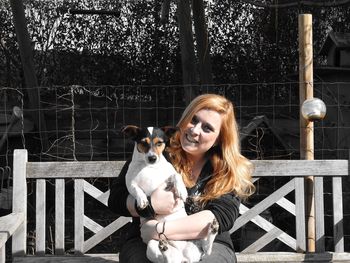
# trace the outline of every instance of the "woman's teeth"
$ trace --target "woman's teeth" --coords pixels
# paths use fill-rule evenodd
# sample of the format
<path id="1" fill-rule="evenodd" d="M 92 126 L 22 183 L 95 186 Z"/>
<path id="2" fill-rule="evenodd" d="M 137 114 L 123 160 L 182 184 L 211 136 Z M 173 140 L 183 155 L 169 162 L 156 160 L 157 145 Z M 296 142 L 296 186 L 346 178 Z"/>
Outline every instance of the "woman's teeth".
<path id="1" fill-rule="evenodd" d="M 186 139 L 191 143 L 199 143 L 197 141 L 192 138 L 192 137 L 187 134 L 186 135 Z"/>

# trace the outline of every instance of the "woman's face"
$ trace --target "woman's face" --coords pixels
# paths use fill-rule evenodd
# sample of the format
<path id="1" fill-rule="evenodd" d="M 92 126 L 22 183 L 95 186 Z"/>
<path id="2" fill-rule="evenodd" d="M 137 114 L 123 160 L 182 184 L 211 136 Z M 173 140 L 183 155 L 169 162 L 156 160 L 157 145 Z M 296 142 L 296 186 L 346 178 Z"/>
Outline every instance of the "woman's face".
<path id="1" fill-rule="evenodd" d="M 183 149 L 194 158 L 201 158 L 217 141 L 220 132 L 222 121 L 221 115 L 217 112 L 212 110 L 206 109 L 202 109 L 195 114 L 192 119 L 182 131 L 180 138 L 181 144 Z"/>

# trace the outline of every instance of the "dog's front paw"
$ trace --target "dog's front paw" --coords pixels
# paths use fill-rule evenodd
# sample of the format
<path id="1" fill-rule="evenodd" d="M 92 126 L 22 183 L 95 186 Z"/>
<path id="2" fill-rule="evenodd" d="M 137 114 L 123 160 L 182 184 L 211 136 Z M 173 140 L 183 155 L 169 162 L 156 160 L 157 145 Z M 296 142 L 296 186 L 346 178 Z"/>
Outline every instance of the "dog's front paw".
<path id="1" fill-rule="evenodd" d="M 141 210 L 145 208 L 149 205 L 149 203 L 146 196 L 146 198 L 140 198 L 142 197 L 136 199 L 137 203 L 137 205 Z"/>
<path id="2" fill-rule="evenodd" d="M 217 220 L 216 219 L 215 217 L 209 227 L 209 234 L 211 234 L 216 235 L 218 232 L 219 228 L 219 224 Z"/>
<path id="3" fill-rule="evenodd" d="M 179 194 L 179 198 L 183 200 L 185 203 L 188 196 L 188 194 L 186 188 L 180 188 L 178 194 Z"/>
<path id="4" fill-rule="evenodd" d="M 159 240 L 158 246 L 161 252 L 164 252 L 168 250 L 168 242 L 165 240 Z"/>
<path id="5" fill-rule="evenodd" d="M 174 176 L 174 177 L 176 193 L 177 196 L 185 202 L 186 202 L 187 196 L 188 198 L 188 193 L 185 185 L 182 180 L 181 175 L 177 174 L 176 174 L 172 176 Z"/>
<path id="6" fill-rule="evenodd" d="M 217 234 L 219 229 L 219 224 L 215 217 L 212 222 L 209 224 L 207 236 L 203 241 L 202 239 L 202 247 L 204 254 L 203 256 L 210 255 L 212 251 L 212 248 L 214 240 Z"/>

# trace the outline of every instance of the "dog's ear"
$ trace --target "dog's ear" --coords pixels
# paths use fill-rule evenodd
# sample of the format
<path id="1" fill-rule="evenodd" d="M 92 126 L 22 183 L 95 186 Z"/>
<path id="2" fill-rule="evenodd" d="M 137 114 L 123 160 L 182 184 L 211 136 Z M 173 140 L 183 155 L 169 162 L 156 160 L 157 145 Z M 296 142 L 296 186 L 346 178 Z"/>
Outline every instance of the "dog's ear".
<path id="1" fill-rule="evenodd" d="M 179 129 L 178 127 L 166 126 L 160 128 L 164 131 L 164 132 L 168 138 L 171 138 Z"/>
<path id="2" fill-rule="evenodd" d="M 133 141 L 137 136 L 138 134 L 141 129 L 141 128 L 138 127 L 133 125 L 128 125 L 123 127 L 122 126 L 121 132 L 125 134 L 126 137 L 127 135 L 127 137 L 132 139 Z"/>

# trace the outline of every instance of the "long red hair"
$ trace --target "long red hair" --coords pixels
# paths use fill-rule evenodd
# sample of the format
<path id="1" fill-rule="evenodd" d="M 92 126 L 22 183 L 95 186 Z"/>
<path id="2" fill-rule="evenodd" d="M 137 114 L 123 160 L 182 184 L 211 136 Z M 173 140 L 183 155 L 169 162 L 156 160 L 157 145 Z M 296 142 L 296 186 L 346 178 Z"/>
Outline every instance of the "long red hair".
<path id="1" fill-rule="evenodd" d="M 171 139 L 171 146 L 168 150 L 170 157 L 175 168 L 182 176 L 187 187 L 191 187 L 196 183 L 191 180 L 191 169 L 192 165 L 185 152 L 181 147 L 180 138 L 180 134 L 192 119 L 197 112 L 202 109 L 207 109 L 217 111 L 222 117 L 222 122 L 217 145 L 208 151 L 207 155 L 211 162 L 213 169 L 213 176 L 207 184 L 202 194 L 199 198 L 199 201 L 206 202 L 227 193 L 233 192 L 242 199 L 246 198 L 254 192 L 255 188 L 251 180 L 252 168 L 251 162 L 240 153 L 240 147 L 239 134 L 232 102 L 222 96 L 214 94 L 204 94 L 195 98 L 184 111 L 177 125 L 180 131 Z"/>

